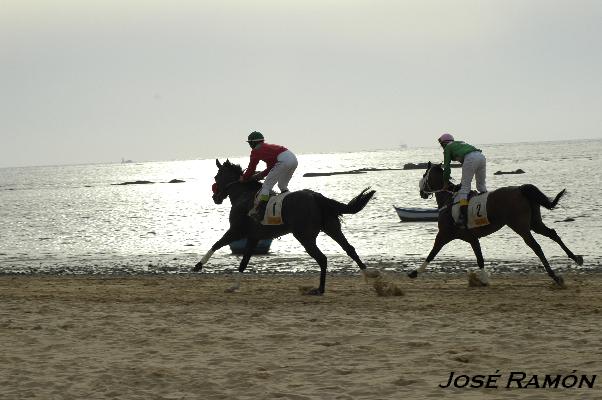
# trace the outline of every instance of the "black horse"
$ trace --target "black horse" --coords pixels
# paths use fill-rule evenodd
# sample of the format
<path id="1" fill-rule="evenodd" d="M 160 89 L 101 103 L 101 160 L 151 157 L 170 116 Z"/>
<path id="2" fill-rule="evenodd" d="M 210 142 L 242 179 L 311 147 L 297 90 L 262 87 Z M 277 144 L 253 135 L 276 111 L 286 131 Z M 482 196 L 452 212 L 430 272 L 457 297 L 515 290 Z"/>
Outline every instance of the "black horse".
<path id="1" fill-rule="evenodd" d="M 337 242 L 358 265 L 363 272 L 367 269 L 357 254 L 354 248 L 347 240 L 342 232 L 339 217 L 343 214 L 355 214 L 362 210 L 373 196 L 376 191 L 365 189 L 346 205 L 310 190 L 293 191 L 284 198 L 282 208 L 283 225 L 265 226 L 260 224 L 247 215 L 253 204 L 255 195 L 262 185 L 258 181 L 242 182 L 238 181 L 243 171 L 239 165 L 233 164 L 227 160 L 222 164 L 216 159 L 218 170 L 215 180 L 217 187 L 212 198 L 216 204 L 221 204 L 226 197 L 230 197 L 232 206 L 229 217 L 230 227 L 223 237 L 216 242 L 193 270 L 200 271 L 215 251 L 236 240 L 247 238 L 247 244 L 238 271 L 235 284 L 227 291 L 236 291 L 240 285 L 240 275 L 246 268 L 253 251 L 259 240 L 278 237 L 290 233 L 303 245 L 308 254 L 317 261 L 321 269 L 319 287 L 311 290 L 308 294 L 320 295 L 324 293 L 327 264 L 327 258 L 316 245 L 316 238 L 321 230 Z"/>
<path id="2" fill-rule="evenodd" d="M 503 187 L 489 193 L 487 204 L 487 216 L 491 224 L 471 229 L 463 229 L 456 227 L 451 215 L 451 202 L 453 195 L 452 191 L 444 190 L 443 170 L 440 164 L 433 164 L 429 162 L 420 184 L 420 196 L 425 199 L 434 193 L 440 211 L 438 221 L 438 232 L 432 249 L 422 266 L 417 270 L 412 271 L 408 274 L 412 279 L 418 276 L 435 257 L 444 245 L 455 239 L 460 239 L 469 243 L 474 251 L 481 274 L 481 283 L 486 284 L 486 275 L 483 270 L 484 264 L 479 239 L 492 233 L 507 225 L 523 238 L 524 242 L 534 251 L 541 261 L 550 277 L 560 286 L 564 286 L 563 279 L 552 270 L 540 246 L 531 233 L 532 231 L 545 236 L 558 243 L 568 256 L 579 265 L 583 265 L 583 257 L 572 253 L 562 241 L 555 230 L 549 228 L 543 223 L 540 210 L 540 206 L 550 209 L 554 208 L 564 194 L 565 189 L 558 193 L 552 201 L 536 187 L 530 184 L 519 186 Z"/>

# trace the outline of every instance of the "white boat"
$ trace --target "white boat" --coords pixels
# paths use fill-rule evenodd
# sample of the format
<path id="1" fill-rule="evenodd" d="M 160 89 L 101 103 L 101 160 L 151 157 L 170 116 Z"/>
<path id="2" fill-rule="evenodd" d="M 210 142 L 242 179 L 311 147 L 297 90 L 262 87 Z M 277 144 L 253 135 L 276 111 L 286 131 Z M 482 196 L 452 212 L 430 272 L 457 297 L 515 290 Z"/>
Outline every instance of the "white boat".
<path id="1" fill-rule="evenodd" d="M 431 209 L 417 208 L 405 208 L 393 206 L 398 215 L 401 221 L 406 222 L 415 222 L 438 221 L 438 209 L 436 208 Z"/>

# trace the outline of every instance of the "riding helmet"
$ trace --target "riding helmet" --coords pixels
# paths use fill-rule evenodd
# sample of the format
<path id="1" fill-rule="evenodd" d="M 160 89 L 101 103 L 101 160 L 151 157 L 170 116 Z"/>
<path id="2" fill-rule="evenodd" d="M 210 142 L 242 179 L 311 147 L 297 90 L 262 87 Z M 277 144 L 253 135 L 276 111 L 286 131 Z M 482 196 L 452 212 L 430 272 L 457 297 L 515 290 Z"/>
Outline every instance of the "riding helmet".
<path id="1" fill-rule="evenodd" d="M 264 137 L 261 133 L 257 131 L 254 131 L 248 135 L 248 140 L 246 141 L 250 143 L 253 142 L 257 142 L 264 141 Z"/>
<path id="2" fill-rule="evenodd" d="M 454 137 L 450 134 L 448 133 L 444 133 L 444 134 L 440 136 L 438 140 L 440 144 L 447 143 L 454 141 Z"/>

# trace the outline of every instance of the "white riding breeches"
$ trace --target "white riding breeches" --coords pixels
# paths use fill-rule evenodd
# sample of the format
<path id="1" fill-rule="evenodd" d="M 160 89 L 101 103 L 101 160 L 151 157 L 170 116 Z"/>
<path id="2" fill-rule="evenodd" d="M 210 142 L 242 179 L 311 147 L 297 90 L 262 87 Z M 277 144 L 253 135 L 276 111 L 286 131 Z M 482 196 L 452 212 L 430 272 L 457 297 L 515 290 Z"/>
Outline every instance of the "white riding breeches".
<path id="1" fill-rule="evenodd" d="M 486 186 L 486 158 L 480 151 L 474 151 L 465 155 L 462 165 L 462 170 L 461 187 L 454 199 L 455 201 L 466 200 L 471 189 L 473 175 L 476 179 L 476 185 L 477 191 L 481 193 L 487 191 Z"/>
<path id="2" fill-rule="evenodd" d="M 297 159 L 293 152 L 287 150 L 277 155 L 277 161 L 273 168 L 269 172 L 265 179 L 259 195 L 269 195 L 270 191 L 277 182 L 281 192 L 288 190 L 288 185 L 292 177 L 292 176 L 298 165 Z"/>

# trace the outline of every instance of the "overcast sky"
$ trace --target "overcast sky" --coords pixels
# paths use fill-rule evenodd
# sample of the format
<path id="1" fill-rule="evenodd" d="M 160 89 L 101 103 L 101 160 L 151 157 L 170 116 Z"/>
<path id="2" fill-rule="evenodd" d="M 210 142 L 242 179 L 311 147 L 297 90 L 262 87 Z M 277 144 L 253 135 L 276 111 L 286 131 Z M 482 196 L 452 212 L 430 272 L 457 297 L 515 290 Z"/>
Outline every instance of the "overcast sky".
<path id="1" fill-rule="evenodd" d="M 249 149 L 244 141 L 251 130 L 261 130 L 269 142 L 285 145 L 298 153 L 394 148 L 400 146 L 434 146 L 437 136 L 446 131 L 475 144 L 602 137 L 602 1 L 596 0 L 391 0 L 340 1 L 318 0 L 192 0 L 188 1 L 118 0 L 2 0 L 0 16 L 0 166 L 12 166 L 121 161 L 122 157 L 138 161 L 184 159 L 244 155 Z"/>

